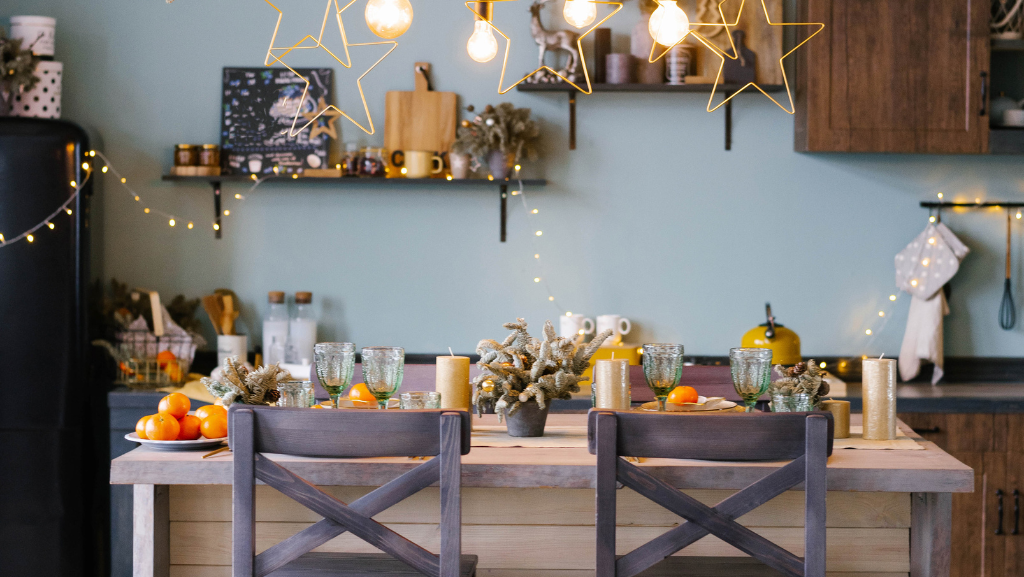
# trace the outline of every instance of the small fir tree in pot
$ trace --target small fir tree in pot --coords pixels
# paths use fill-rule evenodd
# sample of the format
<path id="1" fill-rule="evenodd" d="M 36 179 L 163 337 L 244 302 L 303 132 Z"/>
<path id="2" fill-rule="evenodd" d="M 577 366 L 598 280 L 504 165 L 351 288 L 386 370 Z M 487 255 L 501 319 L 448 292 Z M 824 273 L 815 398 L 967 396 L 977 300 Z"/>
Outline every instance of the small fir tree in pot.
<path id="1" fill-rule="evenodd" d="M 0 26 L 0 116 L 10 116 L 16 95 L 24 91 L 31 91 L 40 80 L 33 73 L 40 60 L 38 56 L 33 55 L 30 47 L 22 50 L 22 40 L 7 38 L 5 30 Z"/>

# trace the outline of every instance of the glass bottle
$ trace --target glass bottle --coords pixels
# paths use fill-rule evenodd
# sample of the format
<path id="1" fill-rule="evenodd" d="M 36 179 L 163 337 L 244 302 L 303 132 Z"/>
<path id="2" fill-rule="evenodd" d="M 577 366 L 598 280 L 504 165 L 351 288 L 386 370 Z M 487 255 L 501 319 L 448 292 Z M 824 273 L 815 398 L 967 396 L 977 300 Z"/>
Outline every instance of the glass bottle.
<path id="1" fill-rule="evenodd" d="M 363 151 L 360 164 L 360 170 L 359 175 L 362 177 L 384 177 L 386 167 L 383 154 L 383 149 L 366 147 Z"/>
<path id="2" fill-rule="evenodd" d="M 284 347 L 289 331 L 289 321 L 288 308 L 285 302 L 285 293 L 281 291 L 270 291 L 268 295 L 269 309 L 263 321 L 263 328 L 262 339 L 264 355 L 264 365 L 268 366 L 285 361 L 285 351 Z"/>
<path id="3" fill-rule="evenodd" d="M 355 177 L 359 176 L 360 166 L 360 160 L 359 147 L 357 143 L 347 143 L 345 155 L 342 161 L 343 176 L 351 177 Z"/>
<path id="4" fill-rule="evenodd" d="M 314 346 L 316 342 L 316 319 L 312 304 L 312 292 L 296 292 L 295 297 L 295 312 L 289 323 L 289 330 L 288 363 L 307 365 L 312 363 L 314 356 Z"/>

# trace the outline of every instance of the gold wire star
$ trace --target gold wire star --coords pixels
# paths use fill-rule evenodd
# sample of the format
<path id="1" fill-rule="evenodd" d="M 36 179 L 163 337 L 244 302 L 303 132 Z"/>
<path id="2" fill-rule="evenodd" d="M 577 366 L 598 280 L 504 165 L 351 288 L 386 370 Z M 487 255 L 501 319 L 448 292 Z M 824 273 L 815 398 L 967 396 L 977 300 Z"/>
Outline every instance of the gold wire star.
<path id="1" fill-rule="evenodd" d="M 337 0 L 328 0 L 323 23 L 318 38 L 308 35 L 291 47 L 274 47 L 283 15 L 282 11 L 268 0 L 264 1 L 278 12 L 278 18 L 265 61 L 265 66 L 271 66 L 271 60 L 282 65 L 298 77 L 306 84 L 294 117 L 291 129 L 282 131 L 293 138 L 312 125 L 322 116 L 330 110 L 347 119 L 367 134 L 375 134 L 375 129 L 361 83 L 363 78 L 398 47 L 396 41 L 385 41 L 362 43 L 348 43 L 341 14 L 357 0 L 351 0 L 341 8 Z M 310 84 L 309 80 L 283 61 L 283 58 L 294 50 L 305 49 L 322 48 L 344 67 L 350 69 L 352 65 L 348 48 L 390 44 L 390 49 L 359 76 L 356 83 L 369 128 L 363 126 L 343 110 L 333 105 L 322 107 L 320 111 L 311 118 L 306 117 L 308 121 L 300 128 L 296 129 L 301 113 L 302 103 L 306 102 Z M 344 45 L 345 54 L 348 64 L 341 60 L 322 44 L 323 34 L 331 12 L 330 6 L 333 2 L 335 9 L 334 13 Z M 302 45 L 308 40 L 312 40 L 313 45 Z M 284 51 L 280 54 L 275 54 L 275 51 Z"/>
<path id="2" fill-rule="evenodd" d="M 683 36 L 656 57 L 654 55 L 658 43 L 654 42 L 651 49 L 648 62 L 652 63 L 656 62 L 667 54 L 677 45 L 682 43 L 691 35 L 703 44 L 716 52 L 722 51 L 716 47 L 712 47 L 712 43 L 704 36 L 695 30 L 689 28 L 710 27 L 724 27 L 731 47 L 734 55 L 736 52 L 736 48 L 731 34 L 728 28 L 737 26 L 742 9 L 742 4 L 735 21 L 731 24 L 727 23 L 722 7 L 728 0 L 723 0 L 716 6 L 722 22 L 714 23 L 690 22 L 689 27 Z M 662 27 L 665 21 L 662 21 Z"/>
<path id="3" fill-rule="evenodd" d="M 338 137 L 335 123 L 341 115 L 337 110 L 330 110 L 323 96 L 320 95 L 316 111 L 304 112 L 301 114 L 308 120 L 316 120 L 318 116 L 323 116 L 327 120 L 325 125 L 319 122 L 314 124 L 310 132 L 309 139 L 317 138 L 321 134 L 325 134 L 336 140 Z"/>
<path id="4" fill-rule="evenodd" d="M 559 73 L 547 65 L 543 65 L 506 88 L 502 88 L 506 71 L 508 58 L 510 52 L 511 42 L 510 38 L 481 13 L 474 9 L 472 5 L 478 3 L 472 0 L 466 2 L 467 9 L 487 23 L 489 27 L 503 37 L 506 41 L 506 46 L 498 88 L 498 94 L 505 94 L 516 86 L 542 70 L 547 70 L 584 94 L 592 94 L 592 85 L 587 68 L 581 40 L 603 24 L 623 7 L 621 2 L 589 0 L 592 4 L 616 6 L 614 10 L 577 38 L 577 48 L 580 60 L 580 64 L 586 81 L 586 90 Z M 484 0 L 481 4 L 486 3 L 493 4 L 499 2 L 507 2 L 516 0 Z"/>

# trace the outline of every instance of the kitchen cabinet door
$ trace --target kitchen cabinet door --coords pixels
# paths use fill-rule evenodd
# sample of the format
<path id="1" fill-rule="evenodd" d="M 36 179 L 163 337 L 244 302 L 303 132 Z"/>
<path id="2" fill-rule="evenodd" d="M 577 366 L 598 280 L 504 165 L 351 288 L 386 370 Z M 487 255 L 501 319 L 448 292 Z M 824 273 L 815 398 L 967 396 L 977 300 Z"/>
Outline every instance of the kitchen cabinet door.
<path id="1" fill-rule="evenodd" d="M 1004 527 L 1006 532 L 1004 550 L 1004 573 L 1007 577 L 1024 575 L 1024 523 L 1024 519 L 1021 519 L 1021 500 L 1024 496 L 1024 453 L 1011 453 L 1006 455 L 1006 472 L 1005 489 L 1008 493 L 1005 507 L 1006 521 Z"/>
<path id="2" fill-rule="evenodd" d="M 984 153 L 988 151 L 987 80 L 989 61 L 989 22 L 990 0 L 799 0 L 799 22 L 824 22 L 826 28 L 798 51 L 798 71 L 796 101 L 795 150 L 810 152 Z M 801 27 L 800 33 L 807 34 L 812 27 Z"/>
<path id="3" fill-rule="evenodd" d="M 985 553 L 982 566 L 982 577 L 1020 577 L 1019 574 L 1006 574 L 1005 551 L 1008 534 L 1011 528 L 1007 521 L 1012 521 L 1012 500 L 1006 484 L 1007 480 L 1006 470 L 1007 456 L 1005 452 L 984 453 L 983 477 L 980 483 L 976 483 L 975 491 L 982 494 L 985 514 L 984 529 L 981 536 Z"/>

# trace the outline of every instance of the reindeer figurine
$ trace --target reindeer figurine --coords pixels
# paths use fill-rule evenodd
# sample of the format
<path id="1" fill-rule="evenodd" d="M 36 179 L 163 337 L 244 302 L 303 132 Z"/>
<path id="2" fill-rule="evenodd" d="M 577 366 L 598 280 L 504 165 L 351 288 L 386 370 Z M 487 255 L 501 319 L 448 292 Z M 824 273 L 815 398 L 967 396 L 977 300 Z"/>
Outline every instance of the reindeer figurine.
<path id="1" fill-rule="evenodd" d="M 568 52 L 568 56 L 565 67 L 557 73 L 571 81 L 576 81 L 576 71 L 580 61 L 580 56 L 576 45 L 579 34 L 568 30 L 549 31 L 544 28 L 540 18 L 541 8 L 551 0 L 539 0 L 532 3 L 529 10 L 532 16 L 530 29 L 532 36 L 539 47 L 539 66 L 543 67 L 545 63 L 545 55 L 548 50 Z M 530 78 L 527 82 L 556 82 L 561 80 L 546 70 L 541 70 Z"/>

